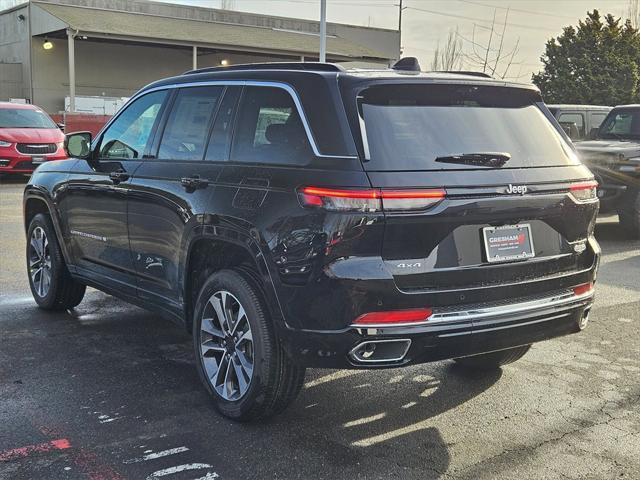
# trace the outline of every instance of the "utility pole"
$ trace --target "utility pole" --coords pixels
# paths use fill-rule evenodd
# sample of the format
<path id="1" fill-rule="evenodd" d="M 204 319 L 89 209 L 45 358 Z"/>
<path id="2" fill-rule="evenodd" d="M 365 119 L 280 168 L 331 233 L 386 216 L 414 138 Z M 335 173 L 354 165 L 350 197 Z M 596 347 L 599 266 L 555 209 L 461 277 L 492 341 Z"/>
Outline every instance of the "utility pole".
<path id="1" fill-rule="evenodd" d="M 399 4 L 396 4 L 399 8 L 398 26 L 399 36 L 399 57 L 402 57 L 402 16 L 403 10 L 404 10 L 409 7 L 403 7 L 403 0 L 399 0 Z"/>
<path id="2" fill-rule="evenodd" d="M 321 0 L 320 28 L 320 47 L 319 62 L 326 62 L 326 0 Z"/>

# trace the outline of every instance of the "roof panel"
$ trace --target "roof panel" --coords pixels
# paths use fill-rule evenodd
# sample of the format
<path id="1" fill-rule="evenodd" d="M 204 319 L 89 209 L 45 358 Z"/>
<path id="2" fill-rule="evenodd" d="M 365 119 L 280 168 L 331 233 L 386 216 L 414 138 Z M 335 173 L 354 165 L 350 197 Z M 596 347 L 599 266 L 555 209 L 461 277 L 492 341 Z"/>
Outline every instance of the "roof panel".
<path id="1" fill-rule="evenodd" d="M 304 55 L 317 55 L 319 48 L 319 37 L 315 35 L 278 30 L 268 28 L 158 16 L 129 12 L 104 10 L 100 9 L 36 2 L 39 7 L 75 29 L 85 33 L 90 33 L 191 43 L 221 47 L 262 51 L 286 52 Z M 385 55 L 370 48 L 340 37 L 327 37 L 327 54 L 331 56 L 354 58 L 386 59 Z"/>

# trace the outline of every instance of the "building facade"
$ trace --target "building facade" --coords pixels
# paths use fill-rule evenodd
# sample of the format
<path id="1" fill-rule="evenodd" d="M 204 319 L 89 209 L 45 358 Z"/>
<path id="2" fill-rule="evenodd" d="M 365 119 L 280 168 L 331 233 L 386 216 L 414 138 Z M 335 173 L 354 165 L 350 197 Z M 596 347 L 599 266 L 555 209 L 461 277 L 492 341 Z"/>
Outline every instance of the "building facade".
<path id="1" fill-rule="evenodd" d="M 178 74 L 194 68 L 256 62 L 317 60 L 319 47 L 319 22 L 307 20 L 138 0 L 31 0 L 0 13 L 0 100 L 22 99 L 40 106 L 49 113 L 83 110 L 77 106 L 92 104 L 91 99 L 110 99 L 112 103 L 129 96 L 144 85 L 159 78 Z M 399 58 L 399 31 L 393 30 L 327 23 L 327 61 L 339 62 L 354 66 L 385 66 Z"/>

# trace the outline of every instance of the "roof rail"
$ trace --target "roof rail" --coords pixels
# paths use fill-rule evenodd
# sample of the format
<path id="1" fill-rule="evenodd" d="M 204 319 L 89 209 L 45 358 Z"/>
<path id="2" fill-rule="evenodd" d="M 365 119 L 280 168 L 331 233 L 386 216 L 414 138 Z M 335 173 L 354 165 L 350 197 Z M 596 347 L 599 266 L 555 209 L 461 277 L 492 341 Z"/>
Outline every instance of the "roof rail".
<path id="1" fill-rule="evenodd" d="M 270 63 L 262 63 L 240 64 L 228 66 L 210 67 L 203 68 L 187 71 L 182 74 L 185 75 L 226 71 L 268 70 L 290 70 L 309 71 L 332 72 L 340 72 L 345 71 L 343 67 L 337 64 L 318 62 L 272 62 Z"/>
<path id="2" fill-rule="evenodd" d="M 431 73 L 441 73 L 456 74 L 461 75 L 474 76 L 486 78 L 493 78 L 492 76 L 484 72 L 468 71 L 434 71 Z"/>

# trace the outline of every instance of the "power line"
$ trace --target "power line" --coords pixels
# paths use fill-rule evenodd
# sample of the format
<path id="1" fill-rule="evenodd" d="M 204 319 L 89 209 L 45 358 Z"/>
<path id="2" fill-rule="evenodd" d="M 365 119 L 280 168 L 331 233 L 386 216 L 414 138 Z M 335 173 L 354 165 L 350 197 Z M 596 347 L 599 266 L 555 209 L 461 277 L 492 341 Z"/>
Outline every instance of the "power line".
<path id="1" fill-rule="evenodd" d="M 509 7 L 505 7 L 478 2 L 470 0 L 457 0 L 457 1 L 469 4 L 474 5 L 497 9 L 505 10 L 509 10 L 515 12 L 530 14 L 536 15 L 545 16 L 556 18 L 563 18 L 576 21 L 576 19 L 572 17 L 568 16 L 555 14 L 547 12 L 539 12 L 531 10 L 522 9 Z"/>
<path id="2" fill-rule="evenodd" d="M 490 20 L 471 17 L 449 13 L 445 13 L 410 6 L 405 8 L 425 13 L 455 18 L 462 19 L 475 22 L 480 22 L 491 25 L 492 21 Z M 507 23 L 507 25 L 515 27 L 533 30 L 543 31 L 548 33 L 552 31 L 557 32 L 557 28 L 542 28 L 533 26 L 514 23 Z M 479 27 L 489 30 L 490 27 L 483 25 L 478 24 L 478 28 Z"/>

